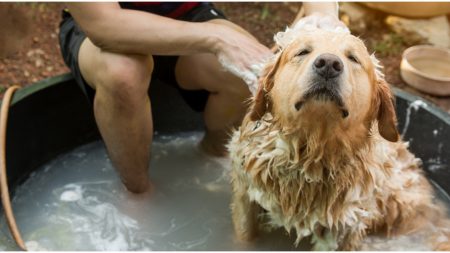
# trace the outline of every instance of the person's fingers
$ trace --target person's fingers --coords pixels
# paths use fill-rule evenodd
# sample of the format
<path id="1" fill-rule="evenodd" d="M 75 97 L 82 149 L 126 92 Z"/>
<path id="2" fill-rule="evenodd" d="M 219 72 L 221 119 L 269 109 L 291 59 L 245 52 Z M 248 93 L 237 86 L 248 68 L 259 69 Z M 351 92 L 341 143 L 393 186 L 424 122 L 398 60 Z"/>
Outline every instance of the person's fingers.
<path id="1" fill-rule="evenodd" d="M 235 59 L 231 59 L 232 62 L 228 62 L 227 60 L 223 58 L 219 61 L 225 69 L 226 70 L 235 75 L 241 78 L 247 85 L 250 91 L 253 95 L 256 90 L 258 78 L 257 74 L 250 68 L 251 64 L 246 57 L 238 57 Z"/>
<path id="2" fill-rule="evenodd" d="M 254 94 L 256 90 L 258 81 L 258 76 L 259 72 L 255 66 L 264 62 L 273 55 L 272 51 L 254 39 L 241 33 L 235 31 L 224 27 L 224 33 L 222 35 L 226 42 L 217 54 L 219 61 L 224 68 L 226 70 L 241 78 L 248 86 L 249 90 Z"/>

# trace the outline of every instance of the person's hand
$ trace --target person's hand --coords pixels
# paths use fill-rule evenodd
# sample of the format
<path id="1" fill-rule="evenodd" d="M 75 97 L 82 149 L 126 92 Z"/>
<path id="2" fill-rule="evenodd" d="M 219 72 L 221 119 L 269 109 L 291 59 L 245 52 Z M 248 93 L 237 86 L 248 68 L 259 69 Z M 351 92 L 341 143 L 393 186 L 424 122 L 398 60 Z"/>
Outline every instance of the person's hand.
<path id="1" fill-rule="evenodd" d="M 256 91 L 259 72 L 264 64 L 273 54 L 271 50 L 257 41 L 249 35 L 227 26 L 218 24 L 216 27 L 215 32 L 218 39 L 214 46 L 214 51 L 213 51 L 224 68 L 245 81 L 249 87 L 249 88 L 253 95 Z"/>
<path id="2" fill-rule="evenodd" d="M 280 48 L 284 48 L 288 46 L 293 40 L 302 34 L 301 31 L 308 31 L 313 32 L 318 29 L 336 32 L 350 33 L 350 31 L 345 25 L 345 24 L 338 19 L 337 15 L 327 12 L 314 12 L 307 16 L 300 19 L 290 27 L 285 30 L 287 31 L 277 33 L 275 37 L 274 37 L 277 44 Z"/>
<path id="3" fill-rule="evenodd" d="M 350 32 L 344 23 L 340 21 L 338 17 L 335 15 L 319 12 L 315 12 L 301 19 L 294 25 L 294 29 L 303 29 L 307 30 L 320 29 L 332 31 L 339 31 Z"/>

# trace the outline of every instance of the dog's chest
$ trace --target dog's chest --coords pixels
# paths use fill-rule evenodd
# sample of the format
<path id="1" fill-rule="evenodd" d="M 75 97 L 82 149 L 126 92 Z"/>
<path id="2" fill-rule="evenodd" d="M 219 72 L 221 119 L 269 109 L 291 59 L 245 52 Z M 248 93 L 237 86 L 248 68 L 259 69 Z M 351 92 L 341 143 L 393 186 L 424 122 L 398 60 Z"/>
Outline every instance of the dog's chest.
<path id="1" fill-rule="evenodd" d="M 376 204 L 370 191 L 364 191 L 356 185 L 345 190 L 334 188 L 336 178 L 332 179 L 326 167 L 310 168 L 306 171 L 300 156 L 297 156 L 299 150 L 294 140 L 284 137 L 263 120 L 262 123 L 252 123 L 235 132 L 229 147 L 233 164 L 234 186 L 245 186 L 246 192 L 250 199 L 256 202 L 267 211 L 267 215 L 273 225 L 284 227 L 289 230 L 295 228 L 298 233 L 306 234 L 310 233 L 319 225 L 323 227 L 344 226 L 366 226 L 361 221 L 373 218 L 377 215 L 376 211 L 372 212 L 367 210 L 377 210 Z M 256 133 L 247 135 L 250 132 Z"/>
<path id="2" fill-rule="evenodd" d="M 289 217 L 283 214 L 281 206 L 278 203 L 276 196 L 272 196 L 266 192 L 256 187 L 249 187 L 247 193 L 250 200 L 255 202 L 259 204 L 267 213 L 266 214 L 270 221 L 271 225 L 279 227 L 290 227 L 291 225 L 289 221 L 293 217 Z"/>

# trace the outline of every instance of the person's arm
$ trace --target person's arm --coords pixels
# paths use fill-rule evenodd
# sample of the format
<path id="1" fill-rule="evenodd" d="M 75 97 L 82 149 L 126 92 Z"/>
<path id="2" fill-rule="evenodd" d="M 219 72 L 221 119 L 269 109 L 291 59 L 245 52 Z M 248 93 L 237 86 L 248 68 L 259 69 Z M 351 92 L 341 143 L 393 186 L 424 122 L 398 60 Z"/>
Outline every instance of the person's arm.
<path id="1" fill-rule="evenodd" d="M 305 2 L 304 1 L 303 6 L 305 12 L 305 16 L 308 16 L 314 13 L 320 13 L 334 16 L 338 19 L 338 3 L 336 2 Z"/>
<path id="2" fill-rule="evenodd" d="M 326 29 L 332 30 L 337 28 L 342 29 L 348 31 L 348 29 L 343 22 L 339 21 L 339 7 L 337 2 L 304 2 L 302 7 L 295 19 L 292 26 L 311 26 Z"/>
<path id="3" fill-rule="evenodd" d="M 259 59 L 261 55 L 267 54 L 268 49 L 252 38 L 224 25 L 205 22 L 197 23 L 180 21 L 141 11 L 122 9 L 118 3 L 69 3 L 69 10 L 77 23 L 96 46 L 102 49 L 114 52 L 144 54 L 173 55 L 181 55 L 199 53 L 227 54 L 227 57 L 237 61 L 245 61 L 242 57 Z"/>
<path id="4" fill-rule="evenodd" d="M 182 54 L 211 51 L 220 40 L 215 36 L 204 36 L 207 34 L 211 34 L 209 25 L 203 25 L 201 31 L 197 24 L 177 21 L 156 15 L 139 11 L 123 9 L 116 3 L 69 3 L 69 10 L 77 23 L 86 34 L 89 39 L 98 47 L 105 50 L 124 53 L 151 54 Z"/>
<path id="5" fill-rule="evenodd" d="M 262 61 L 272 54 L 270 50 L 248 34 L 224 24 L 205 22 L 196 23 L 180 21 L 141 11 L 122 9 L 118 3 L 69 3 L 69 9 L 75 20 L 91 41 L 98 47 L 103 50 L 114 52 L 131 54 L 172 55 L 184 55 L 200 53 L 210 53 L 215 54 L 223 66 L 228 70 L 244 79 L 249 85 L 255 83 L 256 78 L 251 66 Z"/>

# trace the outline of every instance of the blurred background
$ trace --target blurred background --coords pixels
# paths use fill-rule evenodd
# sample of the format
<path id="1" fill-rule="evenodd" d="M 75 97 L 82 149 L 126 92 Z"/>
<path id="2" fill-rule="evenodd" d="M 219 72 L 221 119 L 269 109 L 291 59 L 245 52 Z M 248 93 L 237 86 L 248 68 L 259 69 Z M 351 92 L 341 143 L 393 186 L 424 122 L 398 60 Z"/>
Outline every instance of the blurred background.
<path id="1" fill-rule="evenodd" d="M 417 3 L 391 3 L 387 2 L 373 3 L 348 3 L 340 3 L 340 17 L 349 27 L 353 34 L 364 40 L 370 52 L 375 52 L 384 67 L 387 81 L 394 86 L 403 89 L 432 101 L 445 111 L 450 113 L 450 97 L 438 97 L 425 94 L 407 85 L 400 76 L 400 64 L 403 51 L 410 46 L 420 44 L 430 44 L 445 48 L 450 48 L 450 32 L 449 23 L 450 3 L 435 3 L 431 2 Z M 58 43 L 58 29 L 61 16 L 61 10 L 66 6 L 62 3 L 36 3 L 0 3 L 0 60 L 0 99 L 7 87 L 15 84 L 26 86 L 43 79 L 68 72 L 62 60 Z M 221 2 L 215 4 L 232 21 L 248 30 L 264 44 L 270 47 L 273 43 L 273 35 L 291 23 L 301 7 L 301 3 L 234 3 Z"/>

